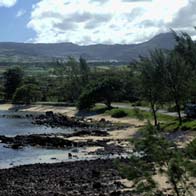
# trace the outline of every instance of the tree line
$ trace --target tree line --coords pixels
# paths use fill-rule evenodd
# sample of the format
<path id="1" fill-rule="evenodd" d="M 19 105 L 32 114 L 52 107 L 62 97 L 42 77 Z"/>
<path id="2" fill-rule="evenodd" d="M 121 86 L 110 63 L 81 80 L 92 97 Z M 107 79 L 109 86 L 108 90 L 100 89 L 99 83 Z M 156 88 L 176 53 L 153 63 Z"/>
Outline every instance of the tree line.
<path id="1" fill-rule="evenodd" d="M 89 66 L 85 59 L 81 58 L 77 62 L 74 58 L 70 57 L 67 62 L 57 61 L 55 68 L 52 72 L 44 74 L 38 74 L 35 76 L 29 76 L 19 67 L 13 67 L 4 72 L 2 77 L 1 96 L 4 100 L 19 103 L 29 104 L 38 101 L 45 101 L 68 102 L 76 104 L 80 110 L 92 108 L 97 102 L 104 102 L 110 110 L 112 101 L 128 101 L 132 102 L 144 100 L 149 103 L 154 119 L 155 126 L 158 126 L 157 113 L 158 109 L 163 105 L 173 103 L 178 114 L 179 123 L 182 124 L 181 109 L 186 102 L 195 102 L 196 90 L 195 92 L 196 80 L 195 74 L 196 68 L 196 44 L 187 33 L 178 34 L 174 32 L 174 35 L 177 42 L 175 48 L 171 51 L 156 50 L 151 52 L 147 57 L 141 57 L 136 62 L 132 63 L 128 66 L 121 67 L 108 67 L 100 69 L 95 67 Z"/>
<path id="2" fill-rule="evenodd" d="M 115 101 L 118 98 L 133 101 L 140 100 L 144 100 L 148 102 L 152 112 L 155 126 L 158 126 L 157 111 L 165 104 L 169 104 L 173 103 L 175 105 L 175 109 L 178 114 L 179 124 L 182 125 L 182 119 L 181 110 L 184 105 L 189 102 L 195 103 L 196 99 L 195 100 L 196 70 L 196 44 L 187 33 L 178 34 L 174 32 L 174 35 L 177 43 L 175 47 L 172 51 L 165 51 L 158 49 L 151 51 L 148 57 L 141 57 L 136 63 L 129 65 L 129 72 L 127 69 L 124 74 L 120 72 L 116 75 L 111 73 L 105 80 L 97 81 L 93 84 L 89 85 L 82 93 L 79 98 L 78 108 L 81 109 L 92 107 L 94 103 L 104 100 L 109 109 L 111 101 Z M 106 92 L 108 92 L 108 96 Z"/>

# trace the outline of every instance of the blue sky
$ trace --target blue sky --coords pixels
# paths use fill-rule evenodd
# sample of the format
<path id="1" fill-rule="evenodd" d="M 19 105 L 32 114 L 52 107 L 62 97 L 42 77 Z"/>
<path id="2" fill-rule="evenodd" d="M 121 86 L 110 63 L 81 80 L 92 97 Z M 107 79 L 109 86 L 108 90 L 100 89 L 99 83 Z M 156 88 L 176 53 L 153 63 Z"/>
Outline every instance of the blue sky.
<path id="1" fill-rule="evenodd" d="M 0 27 L 1 25 L 0 32 L 0 41 L 7 41 L 20 42 L 24 42 L 28 41 L 28 39 L 35 36 L 36 34 L 33 30 L 26 27 L 29 21 L 33 3 L 37 2 L 34 0 L 20 0 L 13 6 L 8 8 L 6 7 L 0 7 Z M 17 13 L 21 12 L 22 10 L 25 10 L 25 14 L 17 17 Z"/>
<path id="2" fill-rule="evenodd" d="M 29 42 L 42 42 L 46 43 L 67 42 L 71 42 L 79 44 L 114 43 L 136 43 L 145 41 L 157 34 L 163 32 L 167 32 L 171 28 L 177 31 L 185 31 L 191 34 L 195 38 L 196 33 L 193 28 L 196 24 L 196 14 L 195 10 L 196 6 L 196 0 L 0 0 L 0 41 Z"/>

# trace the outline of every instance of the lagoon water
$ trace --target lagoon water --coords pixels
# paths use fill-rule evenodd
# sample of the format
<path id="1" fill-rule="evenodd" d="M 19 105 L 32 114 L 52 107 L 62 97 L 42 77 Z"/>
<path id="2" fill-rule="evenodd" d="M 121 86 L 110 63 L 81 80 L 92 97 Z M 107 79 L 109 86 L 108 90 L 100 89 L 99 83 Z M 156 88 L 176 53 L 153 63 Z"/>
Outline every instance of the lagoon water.
<path id="1" fill-rule="evenodd" d="M 71 161 L 77 159 L 81 159 L 86 156 L 85 154 L 85 150 L 81 148 L 82 149 L 77 149 L 78 153 L 76 153 L 78 157 L 73 158 L 69 160 L 68 153 L 72 153 L 73 149 L 68 150 L 56 149 L 50 149 L 34 147 L 24 147 L 23 149 L 15 150 L 7 147 L 7 145 L 0 143 L 0 169 L 5 168 L 27 164 L 42 163 L 51 163 L 65 161 Z M 3 135 L 11 137 L 18 135 L 36 134 L 51 133 L 72 133 L 74 130 L 70 128 L 53 128 L 45 126 L 37 125 L 32 124 L 32 120 L 29 118 L 13 118 L 13 115 L 21 115 L 25 117 L 26 113 L 22 113 L 7 111 L 0 111 L 0 135 Z"/>
<path id="2" fill-rule="evenodd" d="M 89 147 L 78 148 L 64 149 L 53 149 L 27 146 L 21 149 L 17 149 L 8 148 L 7 144 L 0 143 L 0 169 L 8 168 L 16 166 L 31 164 L 40 163 L 50 163 L 63 162 L 83 160 L 90 160 L 100 158 L 114 158 L 119 156 L 117 155 L 98 155 L 89 153 L 91 148 Z M 9 137 L 13 137 L 17 135 L 39 134 L 50 133 L 73 133 L 75 130 L 71 128 L 63 127 L 65 128 L 53 128 L 45 126 L 37 125 L 32 124 L 31 118 L 13 118 L 13 115 L 25 116 L 27 113 L 18 112 L 4 111 L 0 111 L 0 135 L 4 135 Z M 73 156 L 70 158 L 69 153 Z M 126 153 L 124 156 L 127 157 Z"/>

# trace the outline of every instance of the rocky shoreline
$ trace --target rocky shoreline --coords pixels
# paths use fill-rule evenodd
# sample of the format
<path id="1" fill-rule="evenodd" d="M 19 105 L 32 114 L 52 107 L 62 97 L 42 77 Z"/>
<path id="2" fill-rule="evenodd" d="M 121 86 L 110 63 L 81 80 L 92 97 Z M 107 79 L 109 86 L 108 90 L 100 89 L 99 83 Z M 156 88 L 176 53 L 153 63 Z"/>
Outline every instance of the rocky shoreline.
<path id="1" fill-rule="evenodd" d="M 99 160 L 85 161 L 81 161 L 65 163 L 49 164 L 39 164 L 24 166 L 8 169 L 0 170 L 0 195 L 5 196 L 27 196 L 25 195 L 34 196 L 100 196 L 129 196 L 132 194 L 128 191 L 123 191 L 124 188 L 127 188 L 118 180 L 122 179 L 115 165 L 113 160 L 105 160 L 97 159 Z"/>
<path id="2" fill-rule="evenodd" d="M 21 147 L 29 145 L 30 146 L 35 146 L 57 148 L 67 148 L 76 147 L 93 146 L 97 145 L 104 146 L 102 145 L 109 141 L 108 140 L 94 141 L 89 140 L 84 142 L 77 142 L 73 141 L 63 138 L 62 139 L 63 135 L 60 137 L 54 136 L 56 135 L 39 134 L 35 134 L 31 135 L 24 135 L 12 137 L 0 136 L 0 139 L 1 143 L 8 144 L 11 146 L 15 146 L 15 148 L 16 150 L 18 145 L 18 148 Z"/>
<path id="3" fill-rule="evenodd" d="M 50 136 L 45 134 L 39 135 L 40 134 L 36 134 L 34 135 L 20 136 L 12 137 L 0 136 L 0 142 L 7 145 L 4 145 L 5 148 L 11 148 L 16 150 L 21 149 L 26 146 L 41 147 L 45 148 L 66 149 L 76 148 L 83 147 L 102 147 L 102 149 L 99 149 L 94 152 L 89 153 L 91 154 L 100 155 L 118 155 L 127 153 L 127 152 L 123 147 L 116 145 L 107 143 L 111 141 L 107 139 L 94 141 L 90 140 L 77 142 L 62 138 L 58 137 Z"/>
<path id="4" fill-rule="evenodd" d="M 32 118 L 33 124 L 44 125 L 54 127 L 70 127 L 74 128 L 74 132 L 65 134 L 61 133 L 41 134 L 19 135 L 14 136 L 10 137 L 4 135 L 0 135 L 0 143 L 7 144 L 3 147 L 9 148 L 16 149 L 21 149 L 26 146 L 49 148 L 64 149 L 78 147 L 91 147 L 95 146 L 104 148 L 104 150 L 100 150 L 96 152 L 98 155 L 103 154 L 111 154 L 111 155 L 115 154 L 126 153 L 126 151 L 120 146 L 112 144 L 108 144 L 108 142 L 112 142 L 112 140 L 107 138 L 107 136 L 110 136 L 110 131 L 116 130 L 129 127 L 126 125 L 117 125 L 103 119 L 99 121 L 94 121 L 91 119 L 86 119 L 75 117 L 70 118 L 61 114 L 56 114 L 48 110 L 45 114 L 26 116 Z M 89 139 L 77 141 L 71 139 L 76 137 L 82 138 L 95 137 L 100 138 L 95 140 Z M 13 117 L 19 118 L 21 116 L 19 115 Z"/>
<path id="5" fill-rule="evenodd" d="M 122 125 L 111 123 L 111 122 L 106 120 L 103 118 L 98 121 L 96 121 L 91 118 L 84 118 L 83 116 L 79 116 L 69 117 L 65 115 L 63 115 L 59 113 L 54 113 L 51 111 L 49 111 L 44 114 L 33 116 L 33 124 L 49 126 L 54 127 L 70 127 L 88 129 L 95 130 L 99 129 L 104 130 L 102 129 L 109 131 L 120 129 L 128 127 L 128 125 Z"/>
<path id="6" fill-rule="evenodd" d="M 100 155 L 106 158 L 102 159 L 90 160 L 83 161 L 79 160 L 78 161 L 49 164 L 36 164 L 23 166 L 0 170 L 0 195 L 5 196 L 35 196 L 75 196 L 79 195 L 86 196 L 104 196 L 108 195 L 115 196 L 126 196 L 131 195 L 129 191 L 124 190 L 125 186 L 118 180 L 122 179 L 114 163 L 114 160 L 108 159 L 108 155 L 118 155 L 111 158 L 124 156 L 122 155 L 127 153 L 124 147 L 117 144 L 123 141 L 117 138 L 113 139 L 110 134 L 116 131 L 129 127 L 128 125 L 111 123 L 103 118 L 98 121 L 76 117 L 68 117 L 61 114 L 56 114 L 52 112 L 46 112 L 45 114 L 39 115 L 34 115 L 22 116 L 25 118 L 30 118 L 34 124 L 54 127 L 70 127 L 74 129 L 74 132 L 68 133 L 35 134 L 10 136 L 0 135 L 0 143 L 2 143 L 4 148 L 11 148 L 14 150 L 19 150 L 29 146 L 37 148 L 71 149 L 83 147 L 91 147 L 97 149 L 94 151 L 85 153 L 96 156 Z M 12 117 L 15 118 L 23 118 L 19 114 Z M 72 158 L 72 152 L 67 155 Z M 12 116 L 3 116 L 7 118 Z"/>

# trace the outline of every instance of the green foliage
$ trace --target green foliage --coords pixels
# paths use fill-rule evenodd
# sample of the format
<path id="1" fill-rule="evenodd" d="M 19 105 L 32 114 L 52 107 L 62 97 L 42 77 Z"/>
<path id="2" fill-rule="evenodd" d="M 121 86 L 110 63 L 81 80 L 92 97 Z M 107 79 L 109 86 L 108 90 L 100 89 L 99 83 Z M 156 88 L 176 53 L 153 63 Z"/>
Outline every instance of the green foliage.
<path id="1" fill-rule="evenodd" d="M 4 99 L 5 95 L 4 94 L 4 90 L 3 86 L 0 85 L 0 99 Z"/>
<path id="2" fill-rule="evenodd" d="M 192 187 L 189 183 L 189 178 L 188 174 L 187 169 L 184 164 L 185 160 L 186 159 L 182 158 L 182 154 L 178 153 L 175 153 L 173 157 L 169 160 L 167 170 L 166 172 L 168 176 L 168 178 L 173 188 L 173 192 L 178 196 L 185 195 L 193 195 L 192 190 L 191 192 Z"/>
<path id="3" fill-rule="evenodd" d="M 119 75 L 119 80 L 120 80 L 122 84 L 122 88 L 124 92 L 123 93 L 121 98 L 122 100 L 126 100 L 130 102 L 135 102 L 139 100 L 140 96 L 139 94 L 140 90 L 140 86 L 138 85 L 140 82 L 138 75 L 135 70 L 134 67 L 130 66 L 120 70 L 117 70 L 117 74 Z"/>
<path id="4" fill-rule="evenodd" d="M 61 74 L 63 73 L 64 87 L 65 94 L 67 94 L 66 98 L 72 102 L 76 101 L 80 95 L 82 89 L 82 85 L 80 75 L 80 65 L 74 58 L 70 57 L 69 58 L 69 59 L 65 64 L 63 68 L 65 70 L 62 70 Z"/>
<path id="5" fill-rule="evenodd" d="M 185 130 L 194 131 L 196 130 L 196 121 L 194 120 L 183 120 L 182 124 L 180 126 L 178 120 L 178 119 L 173 118 L 169 119 L 169 117 L 167 120 L 167 118 L 162 122 L 161 127 L 161 129 L 165 131 L 166 132 L 173 132 L 178 130 L 187 131 Z"/>
<path id="6" fill-rule="evenodd" d="M 38 87 L 38 86 L 30 84 L 25 84 L 27 85 L 24 85 L 16 89 L 16 91 L 13 97 L 13 103 L 16 103 L 29 104 L 33 102 L 35 102 L 40 99 L 41 93 L 40 95 L 40 91 Z"/>
<path id="7" fill-rule="evenodd" d="M 155 127 L 156 126 L 158 125 L 157 117 L 157 114 L 156 114 L 159 107 L 163 102 L 164 95 L 165 91 L 164 85 L 163 74 L 163 68 L 165 64 L 165 58 L 164 53 L 160 50 L 155 50 L 155 51 L 151 53 L 150 57 L 146 58 L 141 58 L 141 61 L 139 62 L 140 66 L 141 76 L 141 93 L 143 98 L 150 103 L 150 106 L 153 114 Z"/>
<path id="8" fill-rule="evenodd" d="M 193 161 L 187 161 L 186 163 L 185 161 L 185 166 L 187 171 L 189 172 L 190 176 L 195 177 L 196 177 L 196 163 Z"/>
<path id="9" fill-rule="evenodd" d="M 195 43 L 190 36 L 186 33 L 184 33 L 178 34 L 174 32 L 175 37 L 177 42 L 177 44 L 175 48 L 174 53 L 177 53 L 177 57 L 178 61 L 179 61 L 183 61 L 181 65 L 180 62 L 178 62 L 179 66 L 177 69 L 178 73 L 179 82 L 173 81 L 176 83 L 177 89 L 180 87 L 179 93 L 181 93 L 180 96 L 178 95 L 175 97 L 180 97 L 180 102 L 187 101 L 195 102 L 196 100 L 196 90 L 195 92 L 196 80 L 195 74 L 196 72 L 196 45 Z M 170 65 L 175 67 L 173 68 L 176 69 L 175 63 L 174 65 Z M 180 83 L 181 81 L 181 85 L 179 85 Z M 178 106 L 177 109 L 178 111 Z"/>
<path id="10" fill-rule="evenodd" d="M 15 67 L 8 69 L 3 75 L 4 83 L 5 99 L 7 100 L 11 100 L 13 95 L 15 92 L 15 91 L 22 83 L 23 78 L 24 74 L 21 68 L 19 67 Z"/>
<path id="11" fill-rule="evenodd" d="M 179 35 L 175 34 L 177 42 L 176 48 L 173 51 L 166 53 L 160 50 L 156 50 L 152 52 L 150 56 L 146 58 L 141 58 L 139 64 L 141 86 L 141 90 L 140 94 L 143 95 L 143 99 L 147 100 L 150 104 L 153 113 L 155 124 L 157 124 L 157 117 L 156 113 L 160 106 L 164 103 L 171 102 L 175 103 L 175 110 L 177 111 L 180 125 L 182 124 L 181 109 L 181 105 L 189 100 L 196 101 L 196 93 L 195 89 L 196 81 L 195 73 L 196 69 L 196 45 L 189 35 L 185 33 Z"/>
<path id="12" fill-rule="evenodd" d="M 189 64 L 192 68 L 194 71 L 196 68 L 196 45 L 194 41 L 192 40 L 191 36 L 190 36 L 186 33 L 181 33 L 179 36 L 178 34 L 174 32 L 175 37 L 177 42 L 177 44 L 175 48 L 175 51 L 180 54 L 183 58 L 185 60 L 186 64 Z"/>
<path id="13" fill-rule="evenodd" d="M 87 85 L 86 87 L 79 98 L 78 104 L 77 106 L 79 110 L 88 109 L 89 109 L 96 104 L 94 103 L 101 102 L 105 103 L 108 108 L 111 108 L 111 102 L 114 101 L 119 98 L 119 97 L 121 93 L 121 86 L 120 81 L 115 78 L 111 77 L 110 78 L 106 78 L 103 80 L 98 80 Z"/>
<path id="14" fill-rule="evenodd" d="M 182 122 L 181 115 L 181 111 L 180 105 L 185 102 L 190 95 L 190 88 L 193 75 L 192 74 L 191 69 L 190 67 L 178 53 L 172 52 L 170 56 L 168 58 L 168 62 L 165 68 L 165 85 L 169 94 L 170 98 L 172 98 L 175 103 L 177 112 L 178 112 L 180 125 Z"/>
<path id="15" fill-rule="evenodd" d="M 188 101 L 194 101 L 195 103 L 196 97 L 196 93 L 195 89 L 196 81 L 195 73 L 196 69 L 196 45 L 195 43 L 190 36 L 186 33 L 184 33 L 178 34 L 174 32 L 175 37 L 177 42 L 177 44 L 174 50 L 175 51 L 172 51 L 170 57 L 169 55 L 168 62 L 166 68 L 166 77 L 165 82 L 166 80 L 166 85 L 168 88 L 169 93 L 176 105 L 176 109 L 178 113 L 179 117 L 179 121 L 181 125 L 182 121 L 180 110 L 180 107 L 183 102 Z"/>
<path id="16" fill-rule="evenodd" d="M 155 181 L 149 176 L 145 176 L 147 177 L 142 181 L 141 180 L 137 183 L 136 188 L 136 193 L 140 194 L 141 193 L 146 193 L 143 195 L 147 196 L 149 196 L 153 193 L 154 194 L 156 194 L 156 189 L 157 185 Z"/>
<path id="17" fill-rule="evenodd" d="M 123 176 L 134 182 L 134 188 L 135 192 L 141 195 L 154 195 L 161 192 L 160 188 L 153 178 L 154 175 L 158 173 L 164 173 L 167 177 L 169 182 L 173 189 L 173 194 L 178 196 L 187 195 L 191 195 L 191 189 L 192 187 L 189 181 L 189 175 L 190 173 L 194 174 L 193 166 L 189 160 L 187 160 L 186 155 L 172 142 L 167 141 L 161 134 L 160 131 L 149 123 L 149 124 L 140 131 L 140 136 L 131 140 L 131 141 L 134 146 L 133 153 L 130 157 L 128 163 L 119 162 L 117 165 Z"/>
<path id="18" fill-rule="evenodd" d="M 146 161 L 144 160 L 139 156 L 131 156 L 128 161 L 129 162 L 125 163 L 119 161 L 115 163 L 119 169 L 123 177 L 128 179 L 128 180 L 132 181 L 132 180 L 136 182 L 141 179 L 145 179 L 146 176 L 149 176 L 154 173 L 154 170 L 151 164 L 146 164 Z"/>
<path id="19" fill-rule="evenodd" d="M 82 93 L 79 98 L 79 100 L 77 104 L 78 109 L 81 110 L 88 110 L 94 106 L 96 102 L 96 100 L 94 96 L 94 92 L 95 93 L 93 88 L 91 89 L 86 88 Z"/>
<path id="20" fill-rule="evenodd" d="M 196 79 L 195 75 L 196 67 L 196 44 L 187 33 L 175 35 L 177 42 L 175 50 L 164 52 L 160 50 L 155 50 L 146 58 L 141 58 L 139 62 L 130 64 L 129 66 L 100 66 L 99 68 L 94 66 L 89 67 L 85 59 L 81 57 L 78 61 L 70 56 L 66 62 L 62 61 L 55 63 L 30 64 L 22 64 L 25 71 L 25 78 L 22 70 L 18 67 L 7 70 L 3 76 L 4 92 L 1 93 L 1 96 L 5 95 L 5 98 L 11 100 L 16 89 L 26 84 L 38 85 L 41 92 L 41 101 L 53 101 L 78 103 L 78 109 L 88 109 L 93 107 L 95 103 L 102 102 L 106 104 L 109 109 L 111 106 L 111 101 L 128 101 L 135 102 L 135 105 L 143 103 L 151 108 L 152 116 L 147 113 L 139 110 L 127 111 L 128 116 L 142 119 L 146 118 L 154 121 L 156 125 L 162 120 L 167 121 L 168 119 L 169 129 L 182 126 L 171 124 L 169 117 L 157 114 L 158 109 L 164 105 L 168 104 L 175 105 L 170 111 L 178 111 L 179 117 L 179 122 L 182 123 L 181 112 L 181 106 L 188 101 L 196 101 Z M 190 126 L 183 122 L 184 129 Z"/>
<path id="21" fill-rule="evenodd" d="M 58 96 L 58 100 L 62 101 L 66 101 L 75 102 L 77 101 L 82 92 L 82 91 L 89 82 L 90 69 L 85 59 L 81 58 L 79 62 L 77 62 L 75 58 L 69 57 L 67 62 L 66 63 L 62 62 L 58 62 L 59 66 L 54 70 L 54 75 L 57 76 L 57 82 L 56 87 L 58 87 L 56 95 L 57 94 Z"/>
<path id="22" fill-rule="evenodd" d="M 122 109 L 113 109 L 111 113 L 111 116 L 115 118 L 119 118 L 126 117 L 128 114 Z"/>
<path id="23" fill-rule="evenodd" d="M 190 157 L 188 158 L 192 159 L 196 160 L 196 137 L 194 140 L 190 142 L 186 148 L 186 154 Z"/>
<path id="24" fill-rule="evenodd" d="M 86 61 L 84 58 L 80 57 L 79 62 L 80 60 L 80 67 L 81 81 L 83 86 L 86 86 L 88 84 L 89 80 L 89 78 L 90 70 Z"/>
<path id="25" fill-rule="evenodd" d="M 147 124 L 149 125 L 143 128 L 140 133 L 141 135 L 139 139 L 137 140 L 133 140 L 133 145 L 134 143 L 135 148 L 138 152 L 142 152 L 145 159 L 146 160 L 151 162 L 155 162 L 161 165 L 166 161 L 170 159 L 168 156 L 168 152 L 170 148 L 174 148 L 175 146 L 174 144 L 168 141 L 163 137 L 160 135 L 158 130 L 150 124 Z"/>
<path id="26" fill-rule="evenodd" d="M 131 118 L 135 118 L 140 120 L 142 121 L 146 119 L 149 120 L 153 120 L 153 117 L 151 112 L 141 110 L 138 108 L 131 109 L 123 108 L 119 108 L 121 109 L 116 109 L 104 110 L 106 115 L 112 115 L 116 110 L 120 110 L 124 111 L 127 115 L 127 116 Z M 165 123 L 168 122 L 173 122 L 177 119 L 174 117 L 163 114 L 158 114 L 157 117 L 159 120 L 160 121 Z"/>
<path id="27" fill-rule="evenodd" d="M 136 108 L 133 109 L 134 114 L 136 117 L 138 119 L 142 121 L 144 120 L 144 113 L 142 113 L 140 109 Z"/>

